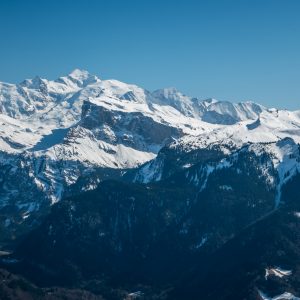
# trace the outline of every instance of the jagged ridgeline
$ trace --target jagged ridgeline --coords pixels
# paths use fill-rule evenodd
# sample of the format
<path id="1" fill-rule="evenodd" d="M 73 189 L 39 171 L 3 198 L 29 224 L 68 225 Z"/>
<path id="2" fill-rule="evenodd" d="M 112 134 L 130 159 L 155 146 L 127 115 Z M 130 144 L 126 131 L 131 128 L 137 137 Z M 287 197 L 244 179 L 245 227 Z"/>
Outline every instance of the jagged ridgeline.
<path id="1" fill-rule="evenodd" d="M 86 71 L 76 70 L 69 74 L 52 81 L 37 77 L 18 84 L 0 83 L 0 244 L 3 250 L 11 250 L 13 254 L 2 259 L 2 266 L 24 275 L 35 283 L 46 285 L 80 286 L 108 299 L 123 299 L 130 291 L 141 288 L 140 293 L 130 295 L 150 299 L 269 299 L 285 293 L 284 299 L 300 294 L 297 287 L 298 271 L 297 241 L 293 240 L 292 227 L 298 232 L 298 213 L 300 157 L 300 111 L 269 109 L 252 102 L 233 103 L 211 99 L 204 100 L 186 96 L 172 87 L 151 92 L 134 85 L 112 80 L 102 80 Z M 262 247 L 255 257 L 249 249 L 256 249 L 261 242 Z M 212 278 L 216 278 L 218 287 L 214 290 Z M 268 235 L 274 238 L 267 245 Z M 217 271 L 220 264 L 218 277 L 210 267 Z M 270 275 L 264 279 L 266 268 Z M 284 272 L 290 275 L 275 276 Z M 240 287 L 234 291 L 234 284 Z"/>

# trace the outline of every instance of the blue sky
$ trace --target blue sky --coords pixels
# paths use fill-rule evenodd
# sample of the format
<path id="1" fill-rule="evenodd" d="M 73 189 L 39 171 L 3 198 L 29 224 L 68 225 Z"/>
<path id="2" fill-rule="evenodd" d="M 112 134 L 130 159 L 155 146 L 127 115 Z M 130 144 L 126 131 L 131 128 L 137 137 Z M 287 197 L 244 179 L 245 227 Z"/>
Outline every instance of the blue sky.
<path id="1" fill-rule="evenodd" d="M 213 97 L 222 100 L 238 101 L 251 100 L 270 106 L 292 109 L 300 108 L 300 0 L 210 0 L 204 1 L 182 0 L 126 0 L 88 0 L 26 0 L 9 0 L 0 2 L 0 81 L 15 82 L 38 75 L 53 79 L 76 68 L 86 69 L 104 79 L 112 78 L 131 83 L 135 83 L 149 90 L 165 87 L 174 86 L 186 94 L 203 98 Z"/>

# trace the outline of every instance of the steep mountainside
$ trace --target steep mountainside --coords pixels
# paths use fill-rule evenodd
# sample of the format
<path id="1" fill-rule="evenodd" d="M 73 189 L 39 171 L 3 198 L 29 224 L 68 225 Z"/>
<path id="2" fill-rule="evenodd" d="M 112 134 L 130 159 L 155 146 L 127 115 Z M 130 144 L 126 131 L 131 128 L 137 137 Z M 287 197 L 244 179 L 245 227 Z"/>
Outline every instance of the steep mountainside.
<path id="1" fill-rule="evenodd" d="M 188 97 L 172 87 L 151 92 L 134 85 L 112 80 L 102 80 L 86 71 L 77 70 L 54 81 L 37 77 L 18 84 L 0 83 L 0 248 L 0 263 L 2 267 L 21 274 L 41 286 L 61 285 L 68 288 L 54 292 L 60 297 L 72 295 L 72 286 L 91 291 L 75 291 L 74 295 L 112 299 L 235 299 L 266 300 L 293 299 L 300 294 L 298 282 L 298 227 L 300 194 L 298 190 L 300 169 L 300 111 L 269 109 L 252 102 L 232 103 L 210 99 L 204 100 Z M 33 295 L 46 293 L 48 289 L 38 288 L 27 282 L 22 287 L 30 287 Z M 3 292 L 11 294 L 10 286 L 3 284 Z M 29 297 L 21 287 L 16 277 L 19 292 Z"/>
<path id="2" fill-rule="evenodd" d="M 300 293 L 300 242 L 299 238 L 300 234 L 299 203 L 300 195 L 299 190 L 300 176 L 299 174 L 284 186 L 282 197 L 284 204 L 277 210 L 243 230 L 223 247 L 209 258 L 204 259 L 200 257 L 194 265 L 176 285 L 175 290 L 171 292 L 170 299 L 199 299 L 199 294 L 201 299 L 225 299 L 270 300 L 280 299 L 284 300 L 293 299 L 297 300 Z"/>
<path id="3" fill-rule="evenodd" d="M 177 274 L 188 273 L 194 268 L 196 262 L 211 259 L 246 230 L 259 224 L 260 220 L 267 219 L 277 211 L 281 211 L 288 199 L 285 191 L 283 196 L 278 187 L 285 186 L 297 177 L 300 159 L 299 146 L 291 139 L 284 139 L 278 142 L 263 144 L 259 143 L 246 145 L 238 149 L 231 149 L 230 153 L 224 154 L 224 145 L 212 149 L 198 149 L 198 153 L 187 154 L 184 160 L 193 161 L 192 165 L 179 170 L 170 168 L 165 179 L 146 184 L 137 184 L 108 181 L 101 183 L 97 189 L 66 199 L 54 206 L 51 213 L 40 227 L 31 233 L 19 247 L 14 256 L 19 262 L 14 264 L 14 268 L 40 284 L 56 284 L 71 285 L 95 278 L 100 281 L 108 278 L 122 286 L 133 288 L 137 283 L 145 286 L 166 289 L 169 284 L 176 286 L 181 277 Z M 278 159 L 286 158 L 285 165 L 294 165 L 282 175 L 278 171 Z M 203 275 L 199 266 L 196 271 Z M 294 194 L 299 198 L 299 192 Z"/>
<path id="4" fill-rule="evenodd" d="M 114 80 L 101 80 L 85 71 L 75 70 L 68 75 L 53 81 L 36 77 L 18 84 L 0 83 L 0 201 L 0 227 L 3 232 L 2 240 L 13 240 L 18 232 L 34 225 L 37 216 L 45 214 L 48 210 L 50 205 L 57 202 L 65 195 L 69 195 L 95 188 L 100 181 L 109 178 L 119 178 L 125 170 L 136 167 L 155 158 L 160 149 L 172 142 L 190 145 L 190 141 L 204 141 L 210 144 L 227 140 L 230 145 L 232 137 L 241 137 L 239 141 L 233 141 L 239 146 L 250 141 L 259 142 L 273 142 L 287 135 L 297 141 L 299 140 L 300 114 L 296 112 L 269 110 L 259 105 L 249 102 L 234 104 L 211 99 L 201 100 L 184 95 L 173 88 L 158 90 L 152 93 L 139 87 Z M 163 153 L 163 149 L 157 159 L 150 163 L 153 170 Z M 148 181 L 141 174 L 136 180 Z"/>

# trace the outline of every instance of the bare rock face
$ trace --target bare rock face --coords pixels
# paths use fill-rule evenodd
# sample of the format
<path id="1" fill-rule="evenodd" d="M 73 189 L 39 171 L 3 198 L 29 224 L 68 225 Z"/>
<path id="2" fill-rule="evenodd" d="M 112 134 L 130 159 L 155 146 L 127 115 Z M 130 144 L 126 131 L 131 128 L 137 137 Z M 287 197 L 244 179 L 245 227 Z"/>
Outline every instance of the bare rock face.
<path id="1" fill-rule="evenodd" d="M 144 115 L 140 112 L 130 112 L 112 111 L 92 103 L 85 101 L 82 108 L 82 119 L 80 124 L 81 126 L 90 130 L 95 130 L 96 133 L 102 133 L 96 129 L 107 126 L 114 132 L 114 136 L 118 136 L 117 143 L 128 143 L 129 137 L 133 138 L 131 146 L 149 151 L 151 147 L 159 147 L 166 144 L 174 139 L 176 139 L 184 135 L 181 129 L 163 124 L 156 121 L 152 118 Z"/>
<path id="2" fill-rule="evenodd" d="M 300 167 L 300 113 L 283 110 L 269 110 L 253 102 L 238 103 L 192 98 L 172 88 L 149 92 L 137 86 L 113 80 L 101 80 L 85 71 L 77 70 L 52 82 L 38 77 L 16 84 L 0 84 L 0 247 L 16 250 L 13 254 L 0 259 L 2 266 L 21 272 L 39 284 L 77 284 L 84 287 L 90 281 L 97 280 L 95 289 L 106 290 L 116 283 L 117 295 L 107 299 L 121 299 L 138 296 L 147 299 L 238 299 L 260 299 L 264 293 L 271 299 L 280 299 L 276 295 L 291 297 L 299 292 L 297 269 L 290 265 L 291 260 L 287 256 L 299 259 L 298 230 L 297 220 L 300 209 L 297 205 Z M 275 282 L 266 284 L 259 270 L 278 269 L 277 262 L 282 266 L 286 263 L 293 282 Z M 278 231 L 284 238 L 269 242 L 268 234 L 276 237 Z M 238 287 L 236 291 L 223 285 L 224 277 L 229 286 Z M 270 254 L 260 252 L 260 245 Z M 240 265 L 236 268 L 235 259 L 240 259 Z M 216 290 L 212 278 L 217 278 Z M 218 271 L 223 259 L 226 263 Z M 283 223 L 276 224 L 277 216 Z M 245 239 L 239 236 L 246 231 Z"/>

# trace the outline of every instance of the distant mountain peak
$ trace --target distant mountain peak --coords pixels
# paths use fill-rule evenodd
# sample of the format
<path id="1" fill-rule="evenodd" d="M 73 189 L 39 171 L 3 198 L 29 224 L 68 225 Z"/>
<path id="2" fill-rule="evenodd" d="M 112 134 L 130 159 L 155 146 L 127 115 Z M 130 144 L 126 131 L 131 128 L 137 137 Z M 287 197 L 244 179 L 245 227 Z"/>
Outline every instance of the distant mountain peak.
<path id="1" fill-rule="evenodd" d="M 68 77 L 71 77 L 78 80 L 85 80 L 95 75 L 91 75 L 87 70 L 77 68 L 75 69 L 68 74 Z"/>
<path id="2" fill-rule="evenodd" d="M 65 76 L 60 77 L 55 81 L 58 82 L 64 83 L 68 85 L 70 84 L 74 84 L 81 88 L 93 83 L 100 82 L 100 80 L 96 75 L 90 74 L 87 70 L 79 69 L 75 69 L 67 75 Z"/>
<path id="3" fill-rule="evenodd" d="M 152 93 L 155 97 L 161 97 L 167 99 L 177 99 L 182 97 L 186 97 L 185 95 L 174 87 L 166 87 L 168 88 L 164 88 L 156 90 Z"/>
<path id="4" fill-rule="evenodd" d="M 26 79 L 20 83 L 20 86 L 29 88 L 34 89 L 40 89 L 41 86 L 46 84 L 47 80 L 42 78 L 41 77 L 36 75 L 36 76 L 31 79 Z"/>

